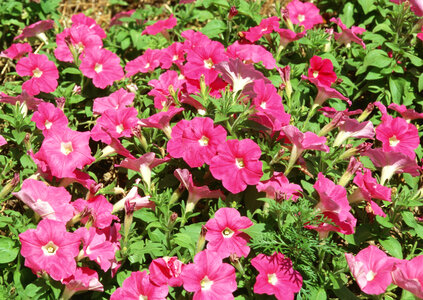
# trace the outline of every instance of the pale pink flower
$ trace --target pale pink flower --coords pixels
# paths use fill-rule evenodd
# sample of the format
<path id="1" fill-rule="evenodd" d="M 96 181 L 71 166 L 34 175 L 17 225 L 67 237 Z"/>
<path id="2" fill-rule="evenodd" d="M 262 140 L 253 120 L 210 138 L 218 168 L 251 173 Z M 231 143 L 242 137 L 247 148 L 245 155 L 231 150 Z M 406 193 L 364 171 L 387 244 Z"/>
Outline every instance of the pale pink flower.
<path id="1" fill-rule="evenodd" d="M 392 281 L 391 272 L 393 269 L 395 264 L 399 260 L 387 256 L 387 254 L 373 245 L 371 245 L 362 250 L 355 256 L 349 253 L 345 253 L 345 256 L 352 274 L 356 280 L 361 290 L 367 294 L 378 295 L 384 293 Z"/>
<path id="2" fill-rule="evenodd" d="M 131 189 L 127 195 L 119 201 L 120 203 L 120 201 L 124 202 L 125 208 L 130 207 L 134 210 L 138 210 L 142 208 L 149 208 L 154 210 L 155 206 L 154 202 L 150 201 L 150 197 L 149 195 L 142 197 L 138 194 L 138 187 L 135 186 L 131 188 Z M 115 203 L 113 210 L 117 209 L 116 208 L 116 205 Z M 137 179 L 138 182 L 141 179 Z"/>
<path id="3" fill-rule="evenodd" d="M 406 109 L 408 108 L 404 105 L 399 105 L 395 103 L 392 103 L 387 107 L 394 110 L 401 114 L 402 117 L 408 122 L 415 119 L 422 119 L 423 117 L 423 113 L 419 113 L 412 109 Z"/>
<path id="4" fill-rule="evenodd" d="M 355 119 L 351 119 L 347 117 L 341 118 L 342 120 L 339 125 L 339 132 L 333 144 L 335 147 L 339 146 L 349 138 L 368 139 L 374 139 L 375 131 L 372 121 L 359 122 Z"/>
<path id="5" fill-rule="evenodd" d="M 145 73 L 151 72 L 155 70 L 160 64 L 161 55 L 161 50 L 155 49 L 147 49 L 142 55 L 128 62 L 125 67 L 126 77 L 130 77 L 138 73 L 138 72 Z"/>
<path id="6" fill-rule="evenodd" d="M 42 99 L 36 98 L 32 95 L 30 95 L 27 91 L 23 90 L 21 94 L 15 97 L 11 96 L 9 96 L 1 92 L 0 93 L 0 103 L 11 103 L 9 104 L 15 105 L 19 102 L 21 106 L 24 105 L 27 109 L 32 110 L 37 110 L 39 104 L 43 102 Z"/>
<path id="7" fill-rule="evenodd" d="M 4 137 L 0 135 L 0 146 L 2 146 L 6 144 L 7 144 L 7 142 Z"/>
<path id="8" fill-rule="evenodd" d="M 18 60 L 28 53 L 32 53 L 32 48 L 30 44 L 28 43 L 16 43 L 18 44 L 13 44 L 8 48 L 0 53 L 0 57 L 5 57 Z"/>
<path id="9" fill-rule="evenodd" d="M 293 269 L 292 261 L 281 253 L 275 252 L 270 257 L 263 254 L 260 254 L 251 260 L 251 264 L 259 271 L 259 275 L 256 278 L 256 282 L 254 286 L 254 293 L 259 294 L 275 295 L 278 300 L 285 300 L 294 299 L 294 294 L 299 292 L 302 286 L 303 280 L 301 274 L 297 271 Z"/>
<path id="10" fill-rule="evenodd" d="M 166 30 L 171 29 L 176 26 L 177 22 L 177 19 L 173 16 L 175 15 L 171 14 L 168 19 L 160 20 L 151 25 L 147 26 L 144 31 L 143 29 L 142 35 L 148 34 L 151 35 L 155 35 Z"/>
<path id="11" fill-rule="evenodd" d="M 65 285 L 64 293 L 63 291 L 62 298 L 65 299 L 70 299 L 74 293 L 81 291 L 96 291 L 103 292 L 104 288 L 98 278 L 98 274 L 97 272 L 86 267 L 80 267 L 82 268 L 77 268 L 73 275 L 60 281 Z"/>
<path id="12" fill-rule="evenodd" d="M 362 39 L 360 39 L 357 35 L 357 34 L 361 35 L 362 34 L 366 31 L 364 28 L 353 26 L 350 29 L 346 27 L 339 18 L 331 18 L 330 21 L 335 23 L 340 27 L 342 32 L 340 33 L 334 32 L 335 40 L 342 44 L 347 45 L 347 47 L 352 43 L 350 42 L 354 42 L 360 45 L 361 45 L 365 50 L 366 46 Z"/>
<path id="13" fill-rule="evenodd" d="M 61 280 L 74 274 L 76 270 L 76 263 L 75 258 L 79 252 L 80 239 L 78 235 L 66 231 L 66 227 L 64 223 L 57 221 L 47 220 L 41 220 L 36 229 L 30 229 L 18 235 L 22 245 L 21 253 L 25 258 L 25 266 L 29 267 L 35 273 L 43 271 L 47 272 L 54 280 Z"/>
<path id="14" fill-rule="evenodd" d="M 71 20 L 73 22 L 72 26 L 83 25 L 84 25 L 88 26 L 90 30 L 94 31 L 99 37 L 103 39 L 106 38 L 106 34 L 104 30 L 97 24 L 95 20 L 89 17 L 82 13 L 78 13 L 80 14 L 76 14 L 72 15 Z"/>
<path id="15" fill-rule="evenodd" d="M 94 99 L 93 110 L 94 114 L 103 114 L 106 110 L 111 109 L 118 110 L 126 107 L 132 104 L 136 94 L 128 92 L 125 89 L 121 88 L 108 96 Z"/>
<path id="16" fill-rule="evenodd" d="M 47 20 L 42 20 L 27 26 L 23 29 L 22 33 L 14 38 L 14 40 L 20 40 L 25 38 L 32 37 L 49 30 L 53 28 L 54 26 L 54 21 L 49 19 Z"/>
<path id="17" fill-rule="evenodd" d="M 259 25 L 254 27 L 249 28 L 248 32 L 244 32 L 245 38 L 251 42 L 253 43 L 258 40 L 265 34 L 269 34 L 278 29 L 279 27 L 279 18 L 275 16 L 272 17 L 264 19 L 262 19 Z"/>
<path id="18" fill-rule="evenodd" d="M 272 54 L 263 47 L 263 46 L 251 44 L 240 44 L 237 40 L 231 45 L 229 45 L 226 52 L 227 52 L 228 57 L 235 59 L 238 58 L 245 63 L 257 63 L 262 62 L 263 66 L 268 69 L 274 69 L 276 66 L 276 62 Z"/>
<path id="19" fill-rule="evenodd" d="M 185 266 L 181 275 L 183 282 L 184 289 L 190 292 L 194 292 L 193 300 L 220 299 L 230 300 L 234 298 L 232 293 L 237 289 L 236 276 L 234 267 L 226 263 L 222 263 L 222 259 L 216 253 L 209 250 L 205 250 L 196 254 L 194 258 L 194 262 Z"/>
<path id="20" fill-rule="evenodd" d="M 248 185 L 254 185 L 258 183 L 263 174 L 262 169 L 262 163 L 259 159 L 261 155 L 261 149 L 255 142 L 250 139 L 245 139 L 243 140 L 229 140 L 219 146 L 217 150 L 217 154 L 211 161 L 210 166 L 210 170 L 214 178 L 221 180 L 224 187 L 230 192 L 235 194 L 245 190 Z"/>
<path id="21" fill-rule="evenodd" d="M 20 59 L 16 65 L 16 72 L 21 76 L 29 76 L 32 78 L 24 82 L 22 86 L 22 90 L 25 90 L 28 94 L 32 95 L 36 95 L 42 92 L 48 93 L 52 92 L 56 89 L 58 84 L 57 80 L 59 76 L 57 68 L 53 62 L 49 60 L 47 56 L 43 54 L 37 54 L 29 53 L 27 57 Z"/>
<path id="22" fill-rule="evenodd" d="M 320 15 L 320 11 L 313 3 L 307 2 L 302 2 L 298 0 L 292 0 L 286 7 L 289 14 L 289 18 L 293 24 L 298 24 L 299 26 L 303 26 L 306 30 L 310 29 L 314 27 L 314 25 L 323 23 L 323 19 Z"/>
<path id="23" fill-rule="evenodd" d="M 56 107 L 52 104 L 47 102 L 40 103 L 36 112 L 32 115 L 31 121 L 35 122 L 38 129 L 43 130 L 50 130 L 53 125 L 56 127 L 67 127 L 68 120 L 64 113 L 61 109 Z"/>
<path id="24" fill-rule="evenodd" d="M 423 267 L 422 269 L 423 261 L 423 255 L 420 255 L 408 261 L 404 260 L 397 264 L 392 272 L 392 277 L 393 283 L 397 285 L 405 290 L 409 291 L 419 298 L 423 298 Z"/>
<path id="25" fill-rule="evenodd" d="M 306 32 L 304 31 L 300 33 L 297 33 L 289 29 L 281 28 L 280 28 L 275 31 L 278 32 L 278 33 L 280 37 L 280 47 L 285 48 L 286 48 L 287 45 L 292 42 L 300 39 L 305 36 Z"/>
<path id="26" fill-rule="evenodd" d="M 256 187 L 259 192 L 265 192 L 267 197 L 278 201 L 285 200 L 291 200 L 295 202 L 301 195 L 302 190 L 301 186 L 296 184 L 290 183 L 287 177 L 282 173 L 278 172 L 274 172 L 272 177 L 268 180 L 259 182 Z"/>
<path id="27" fill-rule="evenodd" d="M 157 286 L 168 285 L 173 287 L 182 286 L 183 282 L 182 278 L 180 276 L 185 265 L 176 257 L 164 257 L 155 259 L 151 262 L 149 267 L 150 277 L 150 281 Z"/>

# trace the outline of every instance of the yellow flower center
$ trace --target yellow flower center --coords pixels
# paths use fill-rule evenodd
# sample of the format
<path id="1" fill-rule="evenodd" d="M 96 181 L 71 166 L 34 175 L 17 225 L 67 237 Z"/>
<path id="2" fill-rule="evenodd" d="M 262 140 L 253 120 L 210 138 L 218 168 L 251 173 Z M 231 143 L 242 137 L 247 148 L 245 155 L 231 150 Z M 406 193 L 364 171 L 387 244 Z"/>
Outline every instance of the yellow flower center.
<path id="1" fill-rule="evenodd" d="M 236 166 L 240 169 L 245 167 L 245 166 L 244 162 L 242 158 L 236 158 Z"/>
<path id="2" fill-rule="evenodd" d="M 268 282 L 273 285 L 275 285 L 278 281 L 277 277 L 275 273 L 271 273 L 273 274 L 268 274 Z"/>
<path id="3" fill-rule="evenodd" d="M 212 284 L 213 286 L 213 281 L 212 281 L 206 276 L 201 280 L 200 284 L 201 286 L 201 290 L 206 290 L 206 291 L 211 289 Z"/>
<path id="4" fill-rule="evenodd" d="M 211 69 L 212 68 L 214 64 L 211 58 L 204 60 L 204 67 L 208 69 Z"/>
<path id="5" fill-rule="evenodd" d="M 48 256 L 55 255 L 56 251 L 60 248 L 56 245 L 51 241 L 50 241 L 45 245 L 41 247 L 41 248 L 44 254 Z"/>
<path id="6" fill-rule="evenodd" d="M 122 131 L 123 133 L 124 128 L 123 124 L 120 124 L 116 126 L 116 131 L 119 135 Z"/>
<path id="7" fill-rule="evenodd" d="M 44 126 L 45 124 L 45 127 L 46 129 L 50 129 L 52 125 L 52 124 L 53 123 L 48 120 L 46 120 Z"/>
<path id="8" fill-rule="evenodd" d="M 199 141 L 198 141 L 201 146 L 207 146 L 209 141 L 209 138 L 208 138 L 204 136 L 203 135 Z"/>
<path id="9" fill-rule="evenodd" d="M 319 73 L 318 71 L 314 71 L 313 73 L 313 77 L 316 78 L 318 77 Z"/>
<path id="10" fill-rule="evenodd" d="M 369 281 L 371 281 L 375 278 L 376 274 L 375 272 L 374 274 L 374 272 L 370 270 L 367 274 L 366 276 L 366 280 Z"/>
<path id="11" fill-rule="evenodd" d="M 95 72 L 98 73 L 102 72 L 103 68 L 102 64 L 96 63 L 95 67 L 94 68 Z"/>
<path id="12" fill-rule="evenodd" d="M 38 78 L 42 76 L 43 72 L 38 68 L 36 68 L 31 72 L 33 73 L 33 77 L 34 77 Z"/>
<path id="13" fill-rule="evenodd" d="M 234 233 L 235 232 L 228 228 L 225 228 L 222 232 L 223 237 L 225 238 L 229 238 L 233 236 Z"/>
<path id="14" fill-rule="evenodd" d="M 389 143 L 391 147 L 393 147 L 397 146 L 397 144 L 401 141 L 397 139 L 395 135 L 390 138 L 389 139 Z"/>
<path id="15" fill-rule="evenodd" d="M 61 142 L 61 150 L 60 150 L 64 155 L 68 155 L 73 151 L 72 142 L 68 141 L 70 142 Z"/>
<path id="16" fill-rule="evenodd" d="M 305 20 L 305 16 L 301 14 L 300 13 L 297 17 L 297 18 L 299 22 L 303 22 Z"/>

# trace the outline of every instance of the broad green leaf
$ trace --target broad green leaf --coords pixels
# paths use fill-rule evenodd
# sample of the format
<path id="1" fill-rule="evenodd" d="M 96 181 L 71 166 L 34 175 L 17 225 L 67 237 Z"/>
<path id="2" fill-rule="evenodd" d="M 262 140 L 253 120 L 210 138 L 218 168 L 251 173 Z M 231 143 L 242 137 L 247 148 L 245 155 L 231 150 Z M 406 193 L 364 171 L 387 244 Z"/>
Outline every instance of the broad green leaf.
<path id="1" fill-rule="evenodd" d="M 12 239 L 7 237 L 1 236 L 0 239 L 0 264 L 7 263 L 14 261 L 17 256 L 19 252 L 19 248 Z"/>
<path id="2" fill-rule="evenodd" d="M 226 25 L 222 20 L 215 19 L 206 24 L 202 29 L 201 32 L 208 36 L 210 38 L 214 38 L 219 36 L 219 34 L 225 31 L 227 26 Z"/>
<path id="3" fill-rule="evenodd" d="M 383 240 L 378 240 L 388 253 L 397 258 L 402 259 L 403 259 L 402 248 L 402 247 L 399 241 L 392 237 L 387 238 L 389 239 Z"/>
<path id="4" fill-rule="evenodd" d="M 391 64 L 392 60 L 392 59 L 388 57 L 387 53 L 382 50 L 376 49 L 369 52 L 364 59 L 363 65 L 367 67 L 368 66 L 374 66 L 380 68 L 384 68 Z"/>

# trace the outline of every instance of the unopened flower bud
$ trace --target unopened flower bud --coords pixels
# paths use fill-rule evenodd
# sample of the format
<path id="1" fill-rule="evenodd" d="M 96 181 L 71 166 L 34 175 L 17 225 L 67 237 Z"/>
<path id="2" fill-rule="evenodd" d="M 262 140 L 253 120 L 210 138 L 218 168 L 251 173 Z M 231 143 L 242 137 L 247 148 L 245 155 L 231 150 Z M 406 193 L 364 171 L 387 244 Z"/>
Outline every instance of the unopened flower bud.
<path id="1" fill-rule="evenodd" d="M 20 177 L 19 173 L 15 173 L 13 178 L 4 186 L 0 193 L 0 199 L 2 199 L 6 197 L 9 193 L 13 191 L 20 181 Z"/>
<path id="2" fill-rule="evenodd" d="M 200 235 L 197 244 L 196 253 L 201 252 L 203 250 L 205 243 L 205 237 L 207 232 L 207 228 L 203 225 L 201 229 Z"/>
<path id="3" fill-rule="evenodd" d="M 363 121 L 370 115 L 373 110 L 375 106 L 373 103 L 369 103 L 366 108 L 357 119 L 358 122 L 362 122 Z"/>
<path id="4" fill-rule="evenodd" d="M 362 163 L 357 160 L 353 155 L 350 159 L 349 165 L 348 165 L 347 169 L 340 179 L 338 183 L 340 185 L 345 187 L 351 179 L 354 174 L 361 168 L 363 167 Z"/>
<path id="5" fill-rule="evenodd" d="M 235 6 L 232 6 L 229 11 L 228 16 L 228 20 L 232 20 L 234 16 L 235 17 L 238 13 L 238 11 Z"/>
<path id="6" fill-rule="evenodd" d="M 66 100 L 65 97 L 55 97 L 56 105 L 57 107 L 63 111 L 65 104 Z"/>

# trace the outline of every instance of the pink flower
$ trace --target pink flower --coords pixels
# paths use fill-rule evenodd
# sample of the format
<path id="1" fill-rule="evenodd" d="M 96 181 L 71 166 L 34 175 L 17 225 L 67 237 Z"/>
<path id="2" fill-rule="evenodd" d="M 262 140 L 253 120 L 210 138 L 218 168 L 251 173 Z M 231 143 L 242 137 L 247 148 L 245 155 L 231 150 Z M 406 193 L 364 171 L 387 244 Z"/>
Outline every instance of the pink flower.
<path id="1" fill-rule="evenodd" d="M 99 281 L 97 272 L 86 267 L 82 267 L 76 269 L 75 273 L 71 276 L 61 281 L 65 286 L 65 289 L 62 295 L 62 299 L 70 299 L 75 292 L 82 291 L 100 291 L 100 292 L 104 291 L 103 285 Z"/>
<path id="2" fill-rule="evenodd" d="M 308 78 L 312 77 L 318 80 L 322 84 L 330 87 L 332 83 L 333 83 L 337 80 L 337 76 L 333 70 L 333 65 L 330 59 L 322 59 L 321 57 L 317 56 L 313 56 L 310 60 L 310 67 L 308 70 Z"/>
<path id="3" fill-rule="evenodd" d="M 18 40 L 26 38 L 35 36 L 51 29 L 54 27 L 54 21 L 52 20 L 42 20 L 28 26 L 23 29 L 22 33 L 14 38 L 14 40 Z"/>
<path id="4" fill-rule="evenodd" d="M 0 103 L 9 103 L 15 106 L 18 101 L 20 105 L 24 105 L 30 110 L 37 110 L 39 104 L 43 102 L 41 99 L 33 97 L 34 96 L 30 95 L 27 91 L 23 90 L 21 94 L 15 97 L 9 96 L 1 92 L 0 93 Z"/>
<path id="5" fill-rule="evenodd" d="M 363 34 L 366 30 L 363 28 L 355 26 L 352 26 L 351 29 L 347 28 L 342 22 L 339 18 L 331 18 L 330 21 L 335 23 L 341 28 L 342 32 L 340 33 L 334 32 L 335 39 L 340 43 L 345 45 L 348 47 L 352 41 L 360 45 L 361 45 L 365 50 L 366 46 L 363 41 L 363 40 L 358 37 L 357 34 Z"/>
<path id="6" fill-rule="evenodd" d="M 399 105 L 395 103 L 392 103 L 387 107 L 394 110 L 401 114 L 402 117 L 408 122 L 415 119 L 422 119 L 423 117 L 423 113 L 419 113 L 412 109 L 406 109 L 408 108 L 404 105 Z"/>
<path id="7" fill-rule="evenodd" d="M 382 119 L 382 123 L 376 128 L 376 138 L 382 142 L 382 147 L 385 152 L 389 152 L 391 151 L 404 153 L 414 160 L 415 154 L 415 149 L 420 145 L 420 140 L 417 128 L 412 124 L 408 123 L 405 119 L 397 117 L 398 118 L 394 118 L 387 116 Z"/>
<path id="8" fill-rule="evenodd" d="M 33 115 L 31 121 L 35 122 L 38 129 L 43 130 L 50 130 L 53 125 L 56 127 L 67 127 L 68 120 L 63 111 L 52 104 L 47 102 L 43 102 L 39 104 L 38 109 Z"/>
<path id="9" fill-rule="evenodd" d="M 160 63 L 162 69 L 169 69 L 173 64 L 180 65 L 185 61 L 185 47 L 183 43 L 178 42 L 174 42 L 168 47 L 161 50 Z"/>
<path id="10" fill-rule="evenodd" d="M 269 34 L 278 29 L 279 27 L 279 18 L 275 16 L 266 19 L 262 19 L 259 25 L 254 27 L 251 27 L 248 31 L 244 33 L 246 39 L 253 43 L 258 40 L 265 34 Z"/>
<path id="11" fill-rule="evenodd" d="M 93 84 L 97 87 L 103 89 L 110 85 L 114 84 L 114 81 L 122 79 L 124 76 L 123 70 L 120 64 L 120 58 L 114 53 L 108 50 L 104 49 L 100 49 L 96 50 L 90 49 L 90 51 L 86 51 L 85 56 L 81 58 L 80 69 L 84 76 L 91 78 L 93 80 Z"/>
<path id="12" fill-rule="evenodd" d="M 9 48 L 5 50 L 0 53 L 0 57 L 7 57 L 11 59 L 15 59 L 18 60 L 23 57 L 26 53 L 32 53 L 32 48 L 30 44 L 28 43 L 19 43 L 15 44 L 12 44 Z"/>
<path id="13" fill-rule="evenodd" d="M 119 288 L 111 295 L 110 300 L 138 300 L 142 299 L 155 300 L 165 300 L 168 293 L 168 289 L 167 285 L 157 286 L 151 282 L 149 274 L 145 271 L 139 271 L 137 272 L 132 272 L 131 276 L 124 280 L 122 285 L 123 286 Z"/>
<path id="14" fill-rule="evenodd" d="M 290 29 L 280 28 L 276 30 L 279 34 L 280 38 L 280 47 L 284 48 L 290 43 L 294 41 L 298 40 L 303 37 L 304 37 L 306 32 L 296 33 Z"/>
<path id="15" fill-rule="evenodd" d="M 19 234 L 19 238 L 22 244 L 21 253 L 25 258 L 25 266 L 29 267 L 34 273 L 42 271 L 46 272 L 55 280 L 60 280 L 73 275 L 76 269 L 76 262 L 74 258 L 78 255 L 80 242 L 78 235 L 66 231 L 66 227 L 64 223 L 52 220 L 41 220 L 36 229 L 29 229 L 23 233 Z"/>
<path id="16" fill-rule="evenodd" d="M 148 85 L 155 87 L 147 94 L 154 97 L 154 104 L 155 108 L 160 109 L 167 107 L 175 103 L 173 96 L 177 96 L 179 100 L 181 90 L 183 89 L 183 85 L 185 82 L 185 80 L 180 79 L 178 73 L 172 70 L 168 70 L 160 75 L 158 79 L 149 80 Z"/>
<path id="17" fill-rule="evenodd" d="M 45 138 L 37 155 L 39 157 L 45 161 L 49 167 L 53 176 L 60 178 L 69 177 L 73 177 L 75 169 L 81 169 L 86 165 L 91 164 L 95 159 L 91 155 L 91 150 L 89 147 L 90 132 L 82 132 L 74 131 L 67 127 L 52 127 L 51 129 L 45 132 Z"/>
<path id="18" fill-rule="evenodd" d="M 184 110 L 183 108 L 179 108 L 171 107 L 166 111 L 162 111 L 153 115 L 152 115 L 146 119 L 141 119 L 139 123 L 142 127 L 148 127 L 157 128 L 163 130 L 167 137 L 171 138 L 171 133 L 172 129 L 170 127 L 170 120 L 177 114 Z"/>
<path id="19" fill-rule="evenodd" d="M 23 58 L 18 61 L 16 68 L 17 73 L 21 76 L 28 76 L 33 77 L 29 80 L 24 82 L 21 88 L 26 91 L 31 95 L 36 95 L 42 92 L 48 93 L 52 92 L 56 89 L 58 84 L 57 80 L 59 76 L 57 68 L 53 62 L 48 60 L 47 56 L 43 54 L 37 54 L 29 53 L 28 56 Z"/>
<path id="20" fill-rule="evenodd" d="M 247 257 L 251 249 L 247 245 L 250 239 L 248 235 L 241 230 L 251 227 L 253 223 L 248 217 L 241 217 L 239 212 L 233 208 L 221 208 L 215 213 L 215 217 L 211 219 L 205 224 L 207 231 L 205 238 L 208 241 L 207 248 L 210 251 L 216 252 L 221 258 L 225 258 L 234 253 L 239 257 Z"/>
<path id="21" fill-rule="evenodd" d="M 335 89 L 323 84 L 315 78 L 313 77 L 306 77 L 302 74 L 302 80 L 306 79 L 308 80 L 316 86 L 318 90 L 318 93 L 314 101 L 314 105 L 323 105 L 323 103 L 327 100 L 331 98 L 340 99 L 345 101 L 350 105 L 351 105 L 351 101 L 350 100 Z"/>
<path id="22" fill-rule="evenodd" d="M 109 26 L 110 27 L 117 25 L 121 25 L 124 23 L 119 19 L 124 18 L 128 18 L 132 16 L 136 11 L 135 9 L 132 9 L 128 11 L 122 11 L 114 15 L 110 21 Z"/>
<path id="23" fill-rule="evenodd" d="M 194 256 L 194 263 L 186 265 L 182 272 L 181 276 L 185 290 L 189 292 L 194 292 L 193 300 L 220 299 L 230 300 L 234 298 L 232 294 L 237 288 L 235 269 L 230 264 L 222 263 L 222 259 L 217 254 L 208 250 L 199 252 Z"/>
<path id="24" fill-rule="evenodd" d="M 305 30 L 311 29 L 314 25 L 323 23 L 323 19 L 320 15 L 320 11 L 313 3 L 307 2 L 304 3 L 298 0 L 293 0 L 285 7 L 288 11 L 290 20 L 293 24 L 297 24 L 300 26 L 304 26 Z"/>
<path id="25" fill-rule="evenodd" d="M 251 260 L 251 264 L 259 271 L 259 274 L 256 278 L 256 282 L 254 286 L 254 293 L 259 294 L 275 295 L 278 300 L 287 299 L 294 299 L 294 294 L 301 290 L 303 279 L 299 272 L 293 269 L 291 260 L 280 253 L 274 252 L 274 254 L 270 256 L 260 254 Z"/>
<path id="26" fill-rule="evenodd" d="M 133 186 L 126 196 L 113 206 L 113 211 L 117 210 L 115 209 L 120 209 L 120 207 L 117 207 L 119 203 L 123 202 L 126 210 L 129 206 L 133 211 L 138 210 L 142 208 L 149 208 L 154 210 L 155 208 L 155 203 L 151 201 L 150 202 L 150 197 L 149 195 L 142 197 L 138 194 L 138 186 Z M 137 179 L 136 183 L 137 183 L 141 180 Z"/>
<path id="27" fill-rule="evenodd" d="M 0 146 L 2 146 L 6 144 L 7 144 L 7 142 L 4 137 L 0 135 Z"/>
<path id="28" fill-rule="evenodd" d="M 94 114 L 103 114 L 106 110 L 111 109 L 118 110 L 126 107 L 132 104 L 135 97 L 135 93 L 130 93 L 121 88 L 108 96 L 94 99 L 93 110 Z"/>
<path id="29" fill-rule="evenodd" d="M 173 287 L 182 286 L 183 282 L 182 278 L 180 276 L 182 272 L 185 265 L 175 257 L 164 257 L 155 259 L 151 262 L 149 267 L 150 277 L 150 281 L 157 286 L 168 285 Z"/>
<path id="30" fill-rule="evenodd" d="M 345 253 L 345 256 L 351 271 L 361 290 L 367 294 L 378 295 L 384 293 L 392 281 L 391 272 L 393 269 L 395 263 L 399 260 L 385 255 L 387 254 L 373 245 L 369 245 L 366 249 L 361 250 L 355 257 L 349 253 Z"/>
<path id="31" fill-rule="evenodd" d="M 117 216 L 112 215 L 113 205 L 102 195 L 100 194 L 87 200 L 79 199 L 75 200 L 72 204 L 79 213 L 84 212 L 89 212 L 81 219 L 81 223 L 86 224 L 89 220 L 92 225 L 100 229 L 110 226 L 113 220 L 119 220 Z"/>
<path id="32" fill-rule="evenodd" d="M 170 29 L 171 29 L 176 26 L 177 22 L 177 19 L 173 16 L 175 15 L 171 14 L 168 19 L 158 21 L 153 24 L 148 26 L 143 30 L 142 35 L 148 34 L 151 35 L 155 35 L 165 30 Z"/>
<path id="33" fill-rule="evenodd" d="M 36 213 L 42 218 L 45 219 L 55 220 L 64 223 L 68 222 L 74 216 L 74 207 L 70 204 L 71 196 L 64 187 L 60 187 L 48 186 L 43 182 L 32 179 L 27 179 L 23 181 L 21 189 L 18 193 L 13 193 L 14 196 L 18 198 L 31 208 Z"/>
<path id="34" fill-rule="evenodd" d="M 146 73 L 154 71 L 160 64 L 161 50 L 155 49 L 147 49 L 142 55 L 128 62 L 125 67 L 126 77 L 131 77 L 139 72 Z"/>
<path id="35" fill-rule="evenodd" d="M 274 69 L 276 66 L 276 62 L 272 54 L 263 47 L 263 46 L 251 44 L 241 44 L 236 40 L 232 45 L 228 46 L 227 51 L 228 56 L 234 59 L 238 58 L 247 64 L 251 62 L 256 63 L 262 62 L 263 66 L 268 69 Z"/>
<path id="36" fill-rule="evenodd" d="M 392 277 L 393 283 L 406 290 L 409 291 L 419 298 L 423 298 L 423 271 L 422 267 L 423 263 L 423 255 L 418 255 L 420 256 L 415 257 L 409 261 L 403 261 L 395 266 L 394 270 L 392 272 Z"/>
<path id="37" fill-rule="evenodd" d="M 339 123 L 339 132 L 333 144 L 335 147 L 339 146 L 349 138 L 353 137 L 363 139 L 374 139 L 375 129 L 374 131 L 373 122 L 369 121 L 359 123 L 356 119 L 351 119 L 347 117 L 341 118 L 341 120 Z"/>
<path id="38" fill-rule="evenodd" d="M 259 159 L 261 155 L 261 151 L 259 146 L 255 142 L 250 139 L 246 139 L 242 140 L 229 140 L 218 146 L 218 154 L 211 161 L 210 166 L 210 170 L 214 178 L 221 180 L 224 187 L 232 193 L 236 194 L 246 189 L 248 185 L 254 185 L 258 183 L 263 174 L 262 169 L 262 163 Z"/>
<path id="39" fill-rule="evenodd" d="M 225 142 L 226 138 L 226 130 L 221 126 L 214 126 L 213 120 L 209 118 L 204 118 L 196 117 L 189 121 L 185 120 L 181 120 L 173 127 L 171 137 L 167 145 L 167 150 L 172 157 L 177 158 L 182 158 L 191 168 L 200 167 L 205 163 L 210 164 L 211 160 L 215 155 L 219 145 Z"/>
<path id="40" fill-rule="evenodd" d="M 88 26 L 90 30 L 94 31 L 99 37 L 103 39 L 106 38 L 106 34 L 102 28 L 97 24 L 95 20 L 89 17 L 82 13 L 72 15 L 71 20 L 73 22 L 72 27 L 75 26 L 80 25 L 84 25 Z"/>
<path id="41" fill-rule="evenodd" d="M 263 181 L 258 183 L 256 187 L 259 192 L 266 192 L 266 197 L 269 198 L 274 199 L 278 201 L 285 200 L 291 200 L 295 202 L 301 195 L 302 189 L 300 185 L 290 183 L 287 178 L 283 173 L 278 172 L 274 172 L 273 176 L 269 180 Z"/>

